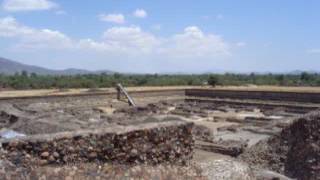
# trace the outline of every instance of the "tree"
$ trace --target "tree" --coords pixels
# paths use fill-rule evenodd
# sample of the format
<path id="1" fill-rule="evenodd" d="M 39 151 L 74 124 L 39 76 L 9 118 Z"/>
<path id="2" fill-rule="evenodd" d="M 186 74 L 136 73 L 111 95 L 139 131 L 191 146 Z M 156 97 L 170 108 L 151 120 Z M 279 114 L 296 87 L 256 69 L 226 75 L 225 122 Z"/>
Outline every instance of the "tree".
<path id="1" fill-rule="evenodd" d="M 115 73 L 113 74 L 114 78 L 118 80 L 118 79 L 122 78 L 122 75 L 119 73 Z"/>
<path id="2" fill-rule="evenodd" d="M 276 76 L 276 80 L 278 81 L 279 85 L 284 85 L 285 83 L 285 76 L 282 74 Z"/>
<path id="3" fill-rule="evenodd" d="M 28 72 L 24 70 L 21 72 L 21 76 L 26 77 L 28 77 Z"/>
<path id="4" fill-rule="evenodd" d="M 216 76 L 212 75 L 210 76 L 209 76 L 208 80 L 208 84 L 214 87 L 218 84 L 218 78 Z"/>
<path id="5" fill-rule="evenodd" d="M 302 81 L 308 81 L 312 79 L 312 75 L 306 72 L 302 72 L 304 73 L 301 73 L 300 78 Z"/>

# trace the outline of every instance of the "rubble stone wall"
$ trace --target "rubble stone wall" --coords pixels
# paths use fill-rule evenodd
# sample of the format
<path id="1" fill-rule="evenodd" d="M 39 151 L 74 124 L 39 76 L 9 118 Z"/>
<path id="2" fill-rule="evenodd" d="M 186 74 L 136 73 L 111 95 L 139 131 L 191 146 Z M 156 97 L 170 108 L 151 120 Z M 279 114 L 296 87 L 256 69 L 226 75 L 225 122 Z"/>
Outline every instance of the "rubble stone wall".
<path id="1" fill-rule="evenodd" d="M 193 89 L 189 89 L 185 90 L 185 96 L 204 97 L 218 98 L 237 99 L 250 99 L 265 100 L 286 101 L 305 102 L 320 103 L 320 93 L 309 93 L 291 92 L 259 91 L 251 91 L 229 90 L 213 90 Z"/>
<path id="2" fill-rule="evenodd" d="M 141 163 L 156 164 L 164 162 L 184 164 L 192 157 L 194 145 L 194 141 L 191 134 L 193 124 L 181 121 L 167 121 L 169 122 L 151 123 L 133 126 L 119 126 L 102 129 L 98 129 L 94 131 L 89 131 L 67 132 L 48 135 L 40 135 L 30 136 L 13 140 L 6 140 L 1 142 L 6 158 L 15 164 L 23 166 L 54 164 L 70 164 L 80 162 L 111 162 L 123 164 L 137 164 Z"/>

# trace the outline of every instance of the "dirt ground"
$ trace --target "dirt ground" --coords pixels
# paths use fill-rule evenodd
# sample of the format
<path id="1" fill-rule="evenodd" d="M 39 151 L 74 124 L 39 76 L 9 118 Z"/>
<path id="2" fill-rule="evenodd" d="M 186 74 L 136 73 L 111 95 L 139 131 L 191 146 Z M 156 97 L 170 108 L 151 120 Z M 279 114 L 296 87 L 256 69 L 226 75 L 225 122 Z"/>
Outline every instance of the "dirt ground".
<path id="1" fill-rule="evenodd" d="M 287 123 L 299 114 L 285 112 L 287 109 L 273 109 L 273 114 L 269 116 L 271 109 L 260 109 L 253 106 L 251 107 L 238 105 L 232 107 L 227 104 L 223 104 L 191 102 L 185 102 L 177 95 L 176 97 L 155 97 L 136 99 L 137 103 L 139 107 L 133 108 L 129 107 L 126 102 L 113 99 L 95 97 L 53 100 L 49 101 L 44 99 L 35 101 L 31 100 L 2 102 L 0 105 L 1 128 L 8 128 L 29 135 L 47 133 L 53 133 L 65 131 L 74 131 L 82 129 L 94 129 L 100 127 L 115 125 L 126 125 L 142 123 L 150 121 L 154 121 L 153 116 L 164 116 L 182 118 L 187 121 L 192 121 L 197 125 L 206 127 L 210 130 L 214 138 L 213 141 L 226 140 L 249 140 L 248 144 L 251 145 L 275 132 L 279 132 L 281 124 Z"/>

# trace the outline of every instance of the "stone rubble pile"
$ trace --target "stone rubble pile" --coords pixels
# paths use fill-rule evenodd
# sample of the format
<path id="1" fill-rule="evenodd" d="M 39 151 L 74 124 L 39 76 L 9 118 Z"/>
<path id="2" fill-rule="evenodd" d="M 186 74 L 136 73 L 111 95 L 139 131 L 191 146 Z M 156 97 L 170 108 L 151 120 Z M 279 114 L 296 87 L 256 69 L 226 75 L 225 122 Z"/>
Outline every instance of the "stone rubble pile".
<path id="1" fill-rule="evenodd" d="M 190 179 L 205 180 L 209 179 L 201 174 L 201 169 L 194 165 L 183 166 L 177 165 L 167 165 L 161 164 L 153 166 L 143 165 L 136 165 L 132 166 L 124 165 L 116 165 L 108 163 L 102 164 L 91 163 L 87 163 L 82 166 L 71 166 L 66 165 L 57 167 L 58 166 L 47 166 L 39 167 L 35 169 L 31 169 L 21 168 L 0 170 L 0 180 L 25 179 L 34 179 L 57 180 L 77 180 L 108 179 L 116 179 L 114 180 L 123 179 L 141 179 L 145 180 L 150 179 Z"/>
<path id="2" fill-rule="evenodd" d="M 290 177 L 300 179 L 319 179 L 320 175 L 320 111 L 316 111 L 308 114 L 297 119 L 290 125 L 282 130 L 282 132 L 276 136 L 272 137 L 266 141 L 263 141 L 252 147 L 246 152 L 240 156 L 240 159 L 249 163 L 252 165 L 258 165 L 259 167 L 266 168 L 276 171 Z"/>
<path id="3" fill-rule="evenodd" d="M 106 162 L 110 162 L 118 164 L 157 164 L 165 162 L 179 164 L 185 164 L 188 160 L 192 158 L 194 145 L 194 141 L 192 135 L 192 130 L 193 124 L 182 121 L 170 121 L 159 123 L 148 123 L 137 126 L 130 126 L 124 127 L 120 126 L 88 131 L 69 132 L 46 135 L 37 135 L 11 140 L 2 140 L 2 159 L 7 159 L 17 166 L 27 167 L 32 166 L 40 166 L 50 164 L 68 164 L 92 162 L 102 163 Z"/>

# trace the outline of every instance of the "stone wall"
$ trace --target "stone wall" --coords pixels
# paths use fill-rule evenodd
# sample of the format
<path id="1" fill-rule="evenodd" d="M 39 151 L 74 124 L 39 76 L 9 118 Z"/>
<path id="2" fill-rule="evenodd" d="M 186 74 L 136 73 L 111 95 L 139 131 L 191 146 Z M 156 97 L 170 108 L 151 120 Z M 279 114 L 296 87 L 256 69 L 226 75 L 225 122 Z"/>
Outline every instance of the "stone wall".
<path id="1" fill-rule="evenodd" d="M 232 99 L 249 99 L 264 100 L 285 101 L 303 102 L 320 103 L 320 93 L 313 93 L 291 92 L 287 92 L 265 91 L 254 91 L 232 90 L 214 90 L 194 89 L 186 89 L 185 91 L 185 95 L 187 96 L 200 97 L 221 98 Z"/>
<path id="2" fill-rule="evenodd" d="M 183 164 L 192 158 L 194 143 L 192 136 L 192 130 L 193 124 L 187 122 L 174 120 L 166 122 L 154 123 L 150 123 L 133 126 L 118 126 L 102 129 L 98 129 L 94 131 L 86 131 L 68 132 L 46 135 L 35 135 L 13 140 L 1 140 L 3 154 L 2 156 L 18 166 L 33 166 L 51 164 L 67 164 L 91 162 L 110 162 L 124 164 L 138 164 L 142 163 L 151 164 L 156 164 L 164 162 Z"/>

